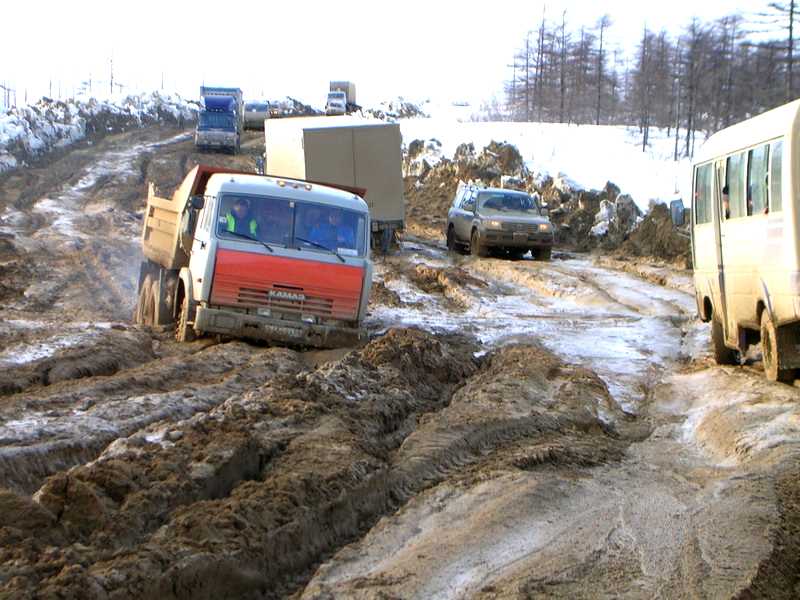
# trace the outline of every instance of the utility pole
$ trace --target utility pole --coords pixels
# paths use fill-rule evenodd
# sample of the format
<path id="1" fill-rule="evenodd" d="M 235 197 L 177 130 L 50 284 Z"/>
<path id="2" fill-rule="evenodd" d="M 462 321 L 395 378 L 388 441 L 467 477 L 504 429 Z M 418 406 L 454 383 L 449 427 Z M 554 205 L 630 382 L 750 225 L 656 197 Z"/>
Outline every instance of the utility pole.
<path id="1" fill-rule="evenodd" d="M 113 54 L 110 60 L 110 92 L 113 96 L 113 88 L 114 84 L 113 75 Z"/>

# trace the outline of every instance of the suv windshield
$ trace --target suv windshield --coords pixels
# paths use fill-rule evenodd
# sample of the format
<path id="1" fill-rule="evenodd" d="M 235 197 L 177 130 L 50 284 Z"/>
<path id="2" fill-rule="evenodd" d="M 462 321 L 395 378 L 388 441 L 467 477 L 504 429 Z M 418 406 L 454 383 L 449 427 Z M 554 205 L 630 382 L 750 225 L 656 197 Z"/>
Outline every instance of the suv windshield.
<path id="1" fill-rule="evenodd" d="M 481 192 L 478 196 L 478 211 L 483 214 L 492 215 L 525 216 L 532 216 L 541 214 L 537 202 L 528 194 L 522 193 L 491 191 L 493 192 Z"/>
<path id="2" fill-rule="evenodd" d="M 199 130 L 210 129 L 214 129 L 235 130 L 235 123 L 234 118 L 230 113 L 217 112 L 201 111 L 199 117 Z"/>
<path id="3" fill-rule="evenodd" d="M 267 111 L 269 107 L 267 104 L 257 103 L 246 104 L 245 110 L 249 112 L 263 112 Z"/>
<path id="4" fill-rule="evenodd" d="M 342 208 L 270 197 L 232 194 L 223 194 L 219 204 L 217 232 L 218 237 L 242 240 L 242 235 L 268 244 L 319 252 L 331 251 L 344 256 L 357 256 L 362 257 L 366 255 L 366 214 Z"/>

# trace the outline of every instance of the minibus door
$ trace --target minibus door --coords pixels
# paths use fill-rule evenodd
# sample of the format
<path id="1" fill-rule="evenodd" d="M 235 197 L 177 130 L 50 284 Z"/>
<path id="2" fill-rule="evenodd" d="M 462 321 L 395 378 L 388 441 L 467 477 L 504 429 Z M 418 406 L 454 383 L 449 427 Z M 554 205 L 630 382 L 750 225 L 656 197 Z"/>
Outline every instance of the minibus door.
<path id="1" fill-rule="evenodd" d="M 721 311 L 722 317 L 721 322 L 723 326 L 724 336 L 727 344 L 738 348 L 736 328 L 732 320 L 732 311 L 727 310 L 729 305 L 725 277 L 724 243 L 725 233 L 723 229 L 725 221 L 724 208 L 722 198 L 722 190 L 725 184 L 725 161 L 718 161 L 715 165 L 715 182 L 713 210 L 713 218 L 715 237 L 718 288 L 720 296 L 714 304 Z"/>

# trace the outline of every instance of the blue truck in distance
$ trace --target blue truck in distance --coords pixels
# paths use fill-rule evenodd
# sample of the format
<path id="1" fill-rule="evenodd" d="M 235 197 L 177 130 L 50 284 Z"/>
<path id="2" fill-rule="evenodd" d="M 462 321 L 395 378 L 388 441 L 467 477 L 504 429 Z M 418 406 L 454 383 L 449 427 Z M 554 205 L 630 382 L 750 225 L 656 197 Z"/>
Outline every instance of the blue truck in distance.
<path id="1" fill-rule="evenodd" d="M 244 120 L 242 89 L 236 88 L 201 86 L 200 93 L 202 104 L 202 108 L 199 114 L 195 135 L 195 146 L 199 149 L 218 149 L 227 150 L 234 154 L 239 151 Z"/>

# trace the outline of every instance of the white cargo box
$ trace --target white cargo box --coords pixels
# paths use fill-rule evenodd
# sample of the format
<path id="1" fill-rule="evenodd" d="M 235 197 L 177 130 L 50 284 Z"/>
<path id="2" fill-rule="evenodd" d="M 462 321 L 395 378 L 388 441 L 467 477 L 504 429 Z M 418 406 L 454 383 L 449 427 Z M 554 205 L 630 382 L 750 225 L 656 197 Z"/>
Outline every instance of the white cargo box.
<path id="1" fill-rule="evenodd" d="M 371 219 L 377 228 L 403 229 L 405 210 L 400 127 L 396 124 L 384 123 L 357 117 L 308 117 L 265 121 L 265 174 L 273 176 L 281 176 L 367 189 L 365 199 L 369 207 Z"/>

